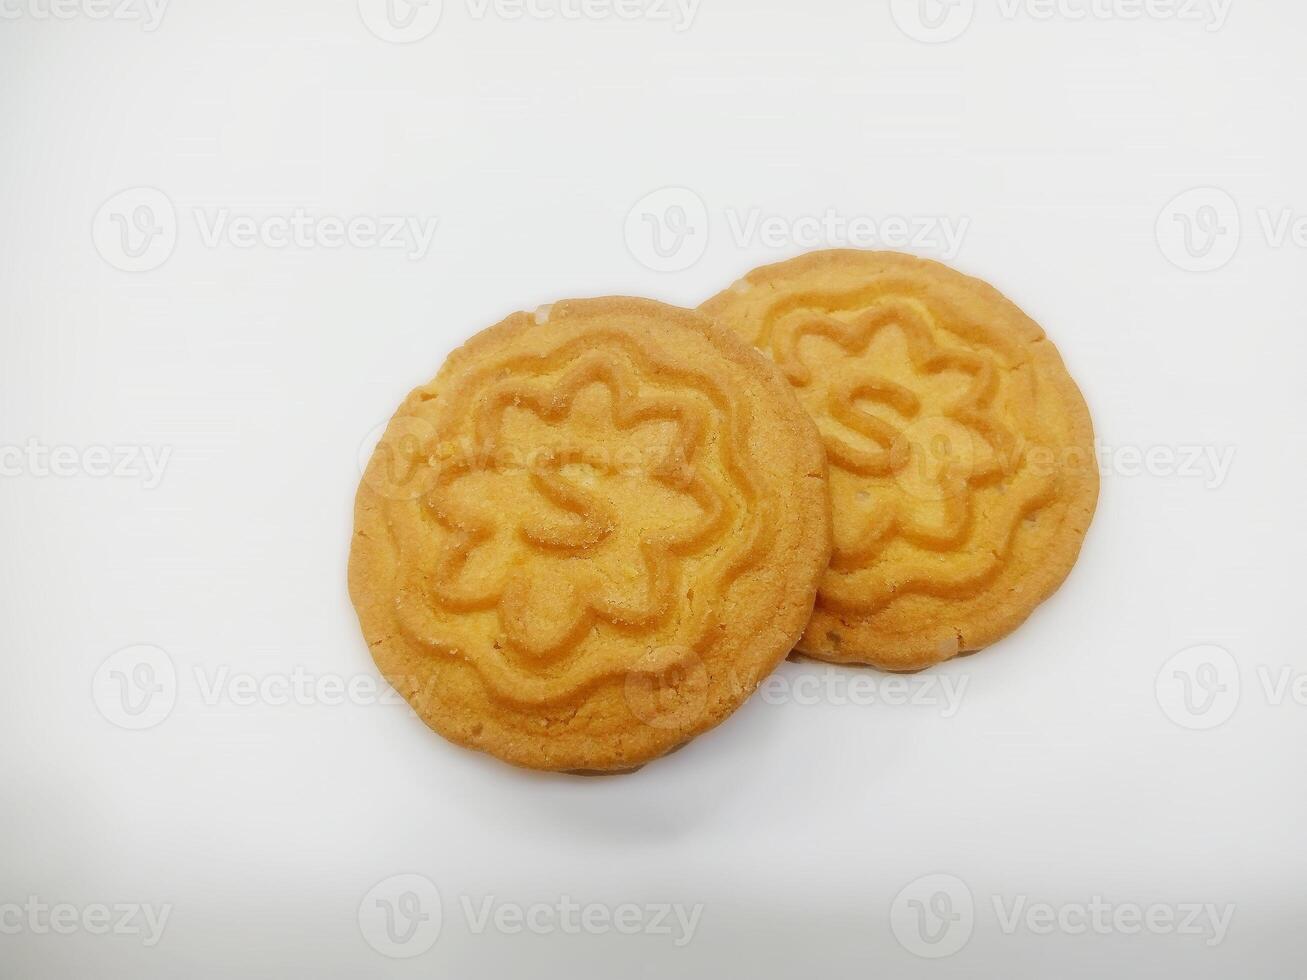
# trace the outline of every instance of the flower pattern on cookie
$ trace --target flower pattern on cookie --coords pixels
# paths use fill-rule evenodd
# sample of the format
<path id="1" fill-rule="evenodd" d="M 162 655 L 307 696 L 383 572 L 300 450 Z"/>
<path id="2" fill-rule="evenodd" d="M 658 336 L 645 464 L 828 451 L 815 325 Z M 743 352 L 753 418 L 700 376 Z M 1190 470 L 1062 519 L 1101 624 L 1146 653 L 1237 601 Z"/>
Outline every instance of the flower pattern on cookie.
<path id="1" fill-rule="evenodd" d="M 683 399 L 641 397 L 612 362 L 592 355 L 551 386 L 508 381 L 491 388 L 476 405 L 476 447 L 444 467 L 426 504 L 447 531 L 431 575 L 431 593 L 444 607 L 455 610 L 496 609 L 508 643 L 543 661 L 574 645 L 599 618 L 614 626 L 637 629 L 656 627 L 672 612 L 681 556 L 696 552 L 722 530 L 729 515 L 720 489 L 695 467 L 707 423 L 704 413 Z M 490 576 L 467 574 L 479 551 L 490 551 L 498 573 Z M 614 506 L 611 482 L 625 485 L 621 497 L 635 505 L 622 511 Z M 494 495 L 476 493 L 478 483 L 494 486 Z M 516 415 L 514 434 L 505 432 L 509 415 Z M 503 522 L 495 515 L 507 512 L 513 518 Z"/>
<path id="2" fill-rule="evenodd" d="M 937 329 L 925 307 L 904 298 L 889 296 L 843 318 L 815 310 L 797 310 L 778 320 L 772 335 L 772 354 L 778 366 L 816 414 L 830 463 L 861 485 L 855 497 L 862 506 L 838 510 L 833 570 L 851 572 L 871 561 L 896 537 L 927 550 L 957 547 L 971 531 L 976 500 L 972 490 L 1011 476 L 1019 461 L 1019 440 L 993 407 L 1001 372 L 992 355 L 939 342 Z M 802 358 L 801 341 L 818 337 L 842 349 L 844 362 L 817 375 Z M 881 348 L 869 357 L 869 348 L 878 340 Z"/>
<path id="3" fill-rule="evenodd" d="M 410 641 L 466 659 L 498 695 L 518 703 L 548 703 L 633 669 L 607 637 L 621 636 L 623 645 L 647 637 L 639 670 L 654 673 L 694 661 L 723 634 L 718 595 L 762 558 L 774 534 L 772 501 L 760 499 L 745 445 L 751 417 L 719 382 L 650 347 L 615 333 L 616 352 L 574 343 L 545 356 L 492 365 L 457 390 L 419 393 L 395 428 L 428 436 L 408 440 L 415 459 L 391 461 L 400 472 L 421 471 L 409 482 L 424 489 L 414 500 L 396 494 L 388 503 L 397 547 L 428 558 L 399 563 L 409 569 L 396 598 L 397 621 Z M 489 646 L 464 641 L 464 627 L 494 617 L 474 630 L 497 637 Z M 693 563 L 696 585 L 686 587 L 686 563 Z"/>
<path id="4" fill-rule="evenodd" d="M 888 290 L 853 309 L 837 313 L 807 306 L 777 315 L 769 332 L 771 355 L 819 423 L 835 479 L 852 502 L 835 510 L 835 548 L 830 572 L 821 589 L 820 602 L 832 609 L 869 614 L 897 597 L 914 593 L 959 595 L 974 594 L 998 572 L 1015 524 L 1049 497 L 1053 474 L 1034 474 L 1023 466 L 1023 441 L 995 408 L 1004 369 L 992 351 L 949 341 L 925 304 Z M 978 490 L 999 486 L 1009 490 L 1005 519 L 977 526 Z M 803 355 L 814 340 L 838 349 L 838 356 L 815 371 Z M 928 556 L 969 550 L 972 558 L 952 559 L 952 569 L 944 573 Z"/>

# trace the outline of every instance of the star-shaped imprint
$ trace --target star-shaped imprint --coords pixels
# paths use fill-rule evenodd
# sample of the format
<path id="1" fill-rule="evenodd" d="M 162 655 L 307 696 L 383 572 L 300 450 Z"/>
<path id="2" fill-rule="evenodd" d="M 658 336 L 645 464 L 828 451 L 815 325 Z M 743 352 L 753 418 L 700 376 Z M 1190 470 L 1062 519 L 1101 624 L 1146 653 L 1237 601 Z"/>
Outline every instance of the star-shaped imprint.
<path id="1" fill-rule="evenodd" d="M 1022 442 L 1005 423 L 996 403 L 1001 367 L 987 354 L 939 342 L 929 311 L 910 298 L 882 298 L 845 319 L 811 307 L 780 316 L 771 337 L 772 356 L 817 421 L 832 468 L 832 480 L 850 499 L 849 505 L 836 508 L 835 549 L 822 597 L 838 606 L 866 611 L 887 602 L 895 591 L 914 588 L 912 580 L 870 583 L 862 573 L 896 540 L 926 552 L 941 552 L 965 546 L 975 526 L 975 490 L 1010 479 L 1021 468 Z M 841 572 L 858 577 L 856 582 L 840 581 Z M 820 358 L 820 346 L 825 346 L 835 356 Z"/>
<path id="2" fill-rule="evenodd" d="M 629 631 L 652 630 L 675 613 L 682 558 L 700 551 L 729 524 L 728 493 L 699 462 L 710 425 L 704 405 L 672 394 L 642 394 L 633 372 L 616 360 L 596 354 L 582 357 L 555 383 L 514 378 L 495 383 L 476 401 L 471 444 L 447 455 L 424 505 L 446 531 L 423 586 L 438 605 L 452 611 L 496 610 L 506 644 L 543 669 L 576 645 L 599 620 Z"/>

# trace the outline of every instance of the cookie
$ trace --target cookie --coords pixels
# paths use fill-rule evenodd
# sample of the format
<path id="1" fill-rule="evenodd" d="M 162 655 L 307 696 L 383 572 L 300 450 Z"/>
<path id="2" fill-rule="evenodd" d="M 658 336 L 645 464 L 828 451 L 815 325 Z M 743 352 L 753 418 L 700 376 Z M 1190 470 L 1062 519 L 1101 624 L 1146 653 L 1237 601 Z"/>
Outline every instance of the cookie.
<path id="1" fill-rule="evenodd" d="M 534 769 L 592 772 L 628 771 L 686 742 L 731 714 L 790 651 L 807 621 L 832 548 L 824 456 L 817 431 L 787 384 L 758 352 L 696 312 L 633 298 L 564 301 L 531 314 L 517 313 L 455 350 L 433 381 L 411 392 L 392 419 L 358 486 L 348 585 L 367 642 L 381 671 L 429 726 L 452 741 Z"/>
<path id="2" fill-rule="evenodd" d="M 1042 329 L 993 287 L 934 262 L 895 253 L 835 249 L 758 269 L 700 308 L 765 353 L 779 367 L 817 423 L 829 459 L 835 550 L 798 651 L 823 660 L 867 664 L 890 670 L 917 670 L 993 643 L 1019 626 L 1063 582 L 1076 560 L 1097 502 L 1098 478 L 1091 420 L 1080 392 Z"/>

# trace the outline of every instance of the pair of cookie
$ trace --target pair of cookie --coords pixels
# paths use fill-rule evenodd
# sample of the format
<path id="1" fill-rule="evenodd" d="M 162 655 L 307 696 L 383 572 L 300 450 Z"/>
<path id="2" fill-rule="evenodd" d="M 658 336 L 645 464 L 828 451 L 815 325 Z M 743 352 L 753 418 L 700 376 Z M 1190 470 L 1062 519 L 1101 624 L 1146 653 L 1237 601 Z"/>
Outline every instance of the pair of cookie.
<path id="1" fill-rule="evenodd" d="M 411 393 L 389 424 L 357 492 L 348 584 L 367 641 L 380 670 L 431 727 L 453 741 L 538 770 L 630 771 L 714 726 L 737 708 L 791 650 L 829 661 L 913 671 L 992 643 L 1018 626 L 1065 579 L 1080 549 L 1099 492 L 1091 424 L 1083 398 L 1041 329 L 992 287 L 936 263 L 894 253 L 832 250 L 757 270 L 693 312 L 630 297 L 569 301 L 510 317 L 453 352 L 434 380 Z"/>

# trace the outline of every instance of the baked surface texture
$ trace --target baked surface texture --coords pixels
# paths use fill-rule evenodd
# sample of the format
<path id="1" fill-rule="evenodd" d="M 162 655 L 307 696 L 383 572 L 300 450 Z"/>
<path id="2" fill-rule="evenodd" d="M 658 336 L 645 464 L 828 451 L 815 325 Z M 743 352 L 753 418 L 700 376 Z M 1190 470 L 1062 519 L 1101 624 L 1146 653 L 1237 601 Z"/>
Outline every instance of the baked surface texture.
<path id="1" fill-rule="evenodd" d="M 698 313 L 645 300 L 607 298 L 561 302 L 531 314 L 518 312 L 453 352 L 434 380 L 412 392 L 392 418 L 363 476 L 356 499 L 348 585 L 367 641 L 380 670 L 429 726 L 450 740 L 525 767 L 605 773 L 634 769 L 717 724 L 739 706 L 790 651 L 807 621 L 832 545 L 821 438 L 787 384 L 757 352 Z"/>
<path id="2" fill-rule="evenodd" d="M 700 308 L 774 360 L 818 425 L 829 461 L 835 549 L 798 651 L 827 661 L 870 664 L 887 670 L 917 670 L 993 643 L 1019 626 L 1064 580 L 1075 563 L 1096 505 L 1099 484 L 1091 420 L 1080 392 L 1042 328 L 991 286 L 941 264 L 897 253 L 836 249 L 757 269 Z"/>

